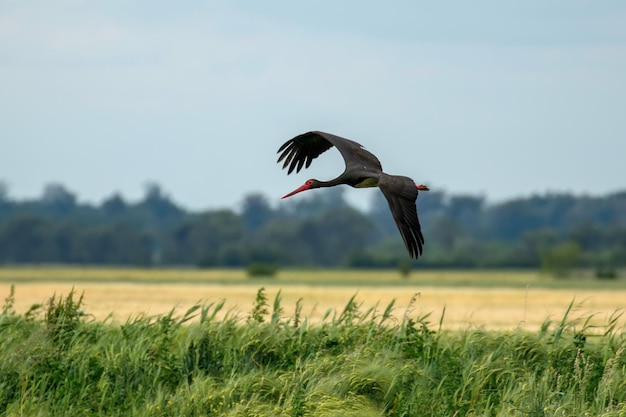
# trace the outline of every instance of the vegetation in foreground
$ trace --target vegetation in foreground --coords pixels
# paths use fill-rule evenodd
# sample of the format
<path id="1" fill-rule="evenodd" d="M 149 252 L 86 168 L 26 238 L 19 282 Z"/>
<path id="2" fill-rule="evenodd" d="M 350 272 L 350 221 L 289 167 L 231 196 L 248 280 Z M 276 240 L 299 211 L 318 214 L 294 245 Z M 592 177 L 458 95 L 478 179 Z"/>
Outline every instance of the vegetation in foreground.
<path id="1" fill-rule="evenodd" d="M 289 318 L 282 314 L 280 294 L 270 303 L 261 288 L 247 317 L 215 318 L 224 303 L 195 306 L 178 318 L 174 313 L 156 317 L 138 316 L 121 325 L 94 321 L 82 308 L 82 298 L 70 293 L 66 298 L 53 296 L 44 306 L 35 306 L 22 316 L 13 310 L 13 293 L 6 300 L 0 314 L 0 414 L 39 416 L 123 415 L 144 416 L 351 416 L 563 416 L 576 415 L 617 416 L 626 414 L 626 333 L 616 327 L 617 314 L 601 329 L 571 322 L 566 311 L 561 322 L 545 322 L 535 334 L 523 331 L 489 332 L 478 329 L 444 331 L 428 322 L 428 317 L 415 317 L 409 307 L 401 321 L 392 321 L 393 302 L 383 308 L 363 310 L 353 297 L 341 312 L 329 312 L 323 323 L 312 325 L 297 311 Z"/>

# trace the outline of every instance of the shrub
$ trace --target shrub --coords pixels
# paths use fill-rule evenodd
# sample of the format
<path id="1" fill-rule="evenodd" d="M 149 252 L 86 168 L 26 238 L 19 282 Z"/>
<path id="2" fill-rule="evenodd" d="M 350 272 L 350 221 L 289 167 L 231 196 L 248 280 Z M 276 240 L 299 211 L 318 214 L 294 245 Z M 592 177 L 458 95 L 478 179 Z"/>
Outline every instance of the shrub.
<path id="1" fill-rule="evenodd" d="M 278 271 L 278 267 L 276 265 L 264 263 L 250 263 L 247 268 L 247 273 L 249 277 L 274 277 Z"/>
<path id="2" fill-rule="evenodd" d="M 400 273 L 403 278 L 408 278 L 411 272 L 411 262 L 407 260 L 401 260 L 398 265 L 398 269 Z"/>
<path id="3" fill-rule="evenodd" d="M 596 269 L 595 274 L 596 278 L 601 279 L 611 279 L 609 280 L 615 279 L 619 276 L 618 275 L 615 269 L 611 267 L 602 267 Z"/>
<path id="4" fill-rule="evenodd" d="M 566 277 L 575 266 L 579 263 L 581 256 L 581 249 L 577 242 L 568 242 L 556 245 L 545 251 L 541 255 L 541 270 L 558 277 Z"/>

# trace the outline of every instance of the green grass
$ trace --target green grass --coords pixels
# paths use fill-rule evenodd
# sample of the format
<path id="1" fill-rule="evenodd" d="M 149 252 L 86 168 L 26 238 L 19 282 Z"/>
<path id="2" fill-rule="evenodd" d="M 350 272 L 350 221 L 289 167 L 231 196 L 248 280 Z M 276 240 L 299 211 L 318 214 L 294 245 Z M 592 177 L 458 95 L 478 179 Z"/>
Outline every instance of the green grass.
<path id="1" fill-rule="evenodd" d="M 403 277 L 398 270 L 312 269 L 308 270 L 281 270 L 273 277 L 255 277 L 254 282 L 259 285 L 276 284 L 283 286 L 298 284 L 331 286 L 355 285 L 406 286 L 422 285 L 427 286 L 446 286 L 491 287 L 496 286 L 522 288 L 527 286 L 551 288 L 611 289 L 626 288 L 626 279 L 602 280 L 594 279 L 588 271 L 583 271 L 568 278 L 556 278 L 530 270 L 415 270 L 407 277 Z M 6 267 L 0 267 L 0 282 L 16 283 L 23 282 L 107 282 L 158 283 L 236 284 L 249 283 L 251 279 L 245 269 L 145 268 L 50 266 Z"/>
<path id="2" fill-rule="evenodd" d="M 71 292 L 67 297 L 55 297 L 23 314 L 14 312 L 12 293 L 6 300 L 0 314 L 0 415 L 15 416 L 204 416 L 208 415 L 249 416 L 618 416 L 626 414 L 626 334 L 615 326 L 614 316 L 601 331 L 570 321 L 568 308 L 559 322 L 546 321 L 538 331 L 491 332 L 475 329 L 448 332 L 440 329 L 441 320 L 415 316 L 410 306 L 400 320 L 392 319 L 393 304 L 364 310 L 355 297 L 340 311 L 329 311 L 323 323 L 311 325 L 297 307 L 293 316 L 283 316 L 280 295 L 269 301 L 261 288 L 252 308 L 246 316 L 217 318 L 224 302 L 195 306 L 185 312 L 152 317 L 139 315 L 122 324 L 95 321 L 83 310 L 82 298 Z"/>

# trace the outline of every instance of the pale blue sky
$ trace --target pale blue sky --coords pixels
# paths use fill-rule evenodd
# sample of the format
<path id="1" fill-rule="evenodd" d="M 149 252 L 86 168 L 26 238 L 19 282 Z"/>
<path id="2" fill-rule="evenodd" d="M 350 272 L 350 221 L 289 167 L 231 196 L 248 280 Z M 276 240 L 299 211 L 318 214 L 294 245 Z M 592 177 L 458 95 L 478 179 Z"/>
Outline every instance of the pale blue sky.
<path id="1" fill-rule="evenodd" d="M 288 138 L 308 130 L 323 130 L 357 140 L 377 155 L 388 173 L 407 175 L 434 188 L 456 193 L 482 193 L 491 201 L 549 191 L 601 194 L 626 188 L 626 4 L 622 1 L 427 2 L 335 1 L 188 1 L 0 0 L 0 179 L 9 183 L 12 198 L 38 197 L 47 182 L 60 182 L 79 195 L 80 200 L 98 203 L 116 191 L 131 201 L 142 197 L 146 181 L 158 182 L 179 204 L 192 209 L 235 207 L 247 192 L 260 191 L 275 201 L 311 177 L 329 180 L 344 169 L 338 153 L 328 151 L 306 172 L 288 177 L 275 163 L 277 148 Z M 370 200 L 369 192 L 355 189 L 348 196 L 358 204 Z"/>

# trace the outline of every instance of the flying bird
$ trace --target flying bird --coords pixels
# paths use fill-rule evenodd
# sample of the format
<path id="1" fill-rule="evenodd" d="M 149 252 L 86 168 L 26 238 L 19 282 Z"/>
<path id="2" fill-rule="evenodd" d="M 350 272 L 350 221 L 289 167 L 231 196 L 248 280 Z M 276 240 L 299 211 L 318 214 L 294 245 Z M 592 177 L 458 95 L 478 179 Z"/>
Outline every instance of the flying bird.
<path id="1" fill-rule="evenodd" d="M 303 167 L 308 168 L 313 160 L 327 150 L 334 146 L 339 150 L 345 162 L 345 169 L 341 175 L 331 181 L 320 181 L 316 179 L 309 179 L 303 185 L 282 197 L 284 199 L 306 190 L 345 184 L 356 188 L 375 187 L 379 188 L 387 200 L 393 217 L 411 257 L 418 258 L 422 253 L 424 240 L 416 209 L 416 199 L 419 191 L 430 191 L 426 185 L 416 185 L 412 179 L 404 176 L 389 175 L 383 172 L 381 164 L 377 157 L 368 151 L 357 142 L 328 133 L 317 131 L 312 131 L 297 136 L 287 141 L 280 147 L 277 153 L 281 153 L 277 162 L 283 161 L 283 169 L 288 168 L 288 175 L 295 170 L 297 174 Z"/>

